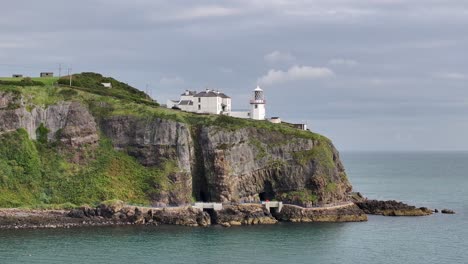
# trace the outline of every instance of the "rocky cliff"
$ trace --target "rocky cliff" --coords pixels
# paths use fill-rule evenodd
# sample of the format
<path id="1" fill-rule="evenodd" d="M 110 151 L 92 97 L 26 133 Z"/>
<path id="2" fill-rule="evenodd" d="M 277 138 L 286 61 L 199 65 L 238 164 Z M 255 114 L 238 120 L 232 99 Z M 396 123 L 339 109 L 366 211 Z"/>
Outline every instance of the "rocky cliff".
<path id="1" fill-rule="evenodd" d="M 78 99 L 62 98 L 50 104 L 38 105 L 31 102 L 25 93 L 0 92 L 0 135 L 4 136 L 19 129 L 25 129 L 32 141 L 46 140 L 48 151 L 57 152 L 67 157 L 66 162 L 73 164 L 89 164 L 100 158 L 97 149 L 109 140 L 114 150 L 129 156 L 150 171 L 133 187 L 141 189 L 151 205 L 179 205 L 189 203 L 194 200 L 225 202 L 257 201 L 276 199 L 305 206 L 329 204 L 347 201 L 352 188 L 347 178 L 338 153 L 330 141 L 324 137 L 310 132 L 300 131 L 261 121 L 243 121 L 242 126 L 223 125 L 232 122 L 241 122 L 233 118 L 210 116 L 206 117 L 183 113 L 188 117 L 182 120 L 166 115 L 143 115 L 114 111 L 113 107 L 99 99 L 89 100 L 84 94 Z M 102 172 L 104 181 L 94 186 L 120 181 L 119 170 L 124 170 L 126 166 L 120 165 Z M 100 199 L 113 198 L 124 199 L 134 196 L 103 192 Z M 120 161 L 125 158 L 116 158 L 108 163 Z M 6 159 L 12 158 L 7 152 Z M 144 111 L 163 111 L 150 109 Z M 160 172 L 167 166 L 171 168 Z"/>
<path id="2" fill-rule="evenodd" d="M 184 203 L 184 194 L 191 193 L 196 200 L 202 201 L 235 202 L 279 199 L 306 205 L 332 203 L 345 201 L 351 188 L 336 150 L 328 140 L 316 140 L 296 137 L 279 132 L 249 127 L 233 130 L 229 130 L 216 126 L 195 126 L 158 118 L 153 119 L 124 116 L 115 116 L 101 121 L 101 128 L 105 135 L 111 139 L 115 147 L 135 157 L 146 166 L 161 166 L 162 162 L 169 160 L 176 160 L 179 171 L 171 175 L 171 180 L 178 187 L 176 191 L 181 193 L 169 193 L 169 199 L 162 197 L 155 199 L 173 204 Z"/>

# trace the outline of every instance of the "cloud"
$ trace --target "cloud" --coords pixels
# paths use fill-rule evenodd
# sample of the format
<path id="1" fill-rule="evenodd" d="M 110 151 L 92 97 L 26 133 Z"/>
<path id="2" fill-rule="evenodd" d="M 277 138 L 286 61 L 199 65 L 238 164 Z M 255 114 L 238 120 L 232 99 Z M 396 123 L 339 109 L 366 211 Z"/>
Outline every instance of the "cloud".
<path id="1" fill-rule="evenodd" d="M 239 13 L 239 10 L 233 8 L 229 8 L 220 6 L 200 6 L 180 11 L 172 17 L 175 20 L 189 20 L 206 18 L 221 17 L 231 16 Z"/>
<path id="2" fill-rule="evenodd" d="M 444 72 L 442 73 L 435 73 L 433 76 L 437 78 L 447 79 L 456 80 L 464 80 L 468 79 L 468 75 L 463 73 L 455 72 Z"/>
<path id="3" fill-rule="evenodd" d="M 291 53 L 287 52 L 281 52 L 276 50 L 264 56 L 265 61 L 272 64 L 279 63 L 288 63 L 293 62 L 297 59 Z"/>
<path id="4" fill-rule="evenodd" d="M 337 58 L 329 60 L 328 64 L 333 65 L 346 66 L 353 67 L 358 65 L 358 62 L 354 60 L 348 59 Z"/>
<path id="5" fill-rule="evenodd" d="M 333 77 L 335 74 L 331 69 L 324 67 L 299 66 L 298 66 L 297 65 L 290 68 L 286 71 L 270 69 L 268 73 L 258 79 L 258 83 L 265 85 L 271 85 L 279 83 L 291 81 L 308 80 Z"/>

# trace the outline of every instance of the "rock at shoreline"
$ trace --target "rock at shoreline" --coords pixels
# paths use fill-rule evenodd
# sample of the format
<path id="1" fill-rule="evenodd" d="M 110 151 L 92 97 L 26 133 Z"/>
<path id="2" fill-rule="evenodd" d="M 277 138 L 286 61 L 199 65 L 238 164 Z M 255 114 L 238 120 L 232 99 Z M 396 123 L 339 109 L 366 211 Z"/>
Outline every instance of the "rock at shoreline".
<path id="1" fill-rule="evenodd" d="M 448 209 L 443 209 L 442 208 L 441 213 L 446 214 L 455 214 L 455 211 Z"/>
<path id="2" fill-rule="evenodd" d="M 278 222 L 267 209 L 263 206 L 259 204 L 240 204 L 236 205 L 231 205 L 225 206 L 222 210 L 214 212 L 216 224 L 219 224 L 226 227 L 232 226 L 243 225 L 268 224 L 275 224 Z"/>
<path id="3" fill-rule="evenodd" d="M 297 206 L 291 205 L 284 205 L 280 213 L 277 214 L 277 216 L 280 221 L 298 222 L 356 222 L 367 221 L 367 216 L 360 208 L 353 204 L 348 204 L 350 205 L 340 207 L 332 208 L 334 207 L 326 208 L 305 208 Z"/>
<path id="4" fill-rule="evenodd" d="M 354 203 L 367 214 L 379 215 L 390 216 L 424 216 L 429 215 L 433 213 L 429 208 L 423 207 L 418 208 L 404 203 L 393 200 L 384 201 L 374 200 L 369 200 L 365 199 Z"/>

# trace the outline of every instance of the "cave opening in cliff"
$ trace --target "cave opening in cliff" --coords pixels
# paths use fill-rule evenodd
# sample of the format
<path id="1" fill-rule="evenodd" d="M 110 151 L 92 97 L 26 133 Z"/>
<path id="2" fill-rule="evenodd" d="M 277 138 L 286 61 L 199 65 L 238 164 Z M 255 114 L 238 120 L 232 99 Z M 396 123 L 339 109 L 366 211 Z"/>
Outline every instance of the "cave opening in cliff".
<path id="1" fill-rule="evenodd" d="M 205 192 L 204 191 L 200 191 L 199 194 L 199 199 L 203 202 L 208 202 L 208 198 Z"/>
<path id="2" fill-rule="evenodd" d="M 204 208 L 203 211 L 207 212 L 209 214 L 211 222 L 211 224 L 217 224 L 217 219 L 215 210 L 211 208 Z"/>
<path id="3" fill-rule="evenodd" d="M 271 200 L 275 199 L 275 193 L 273 190 L 273 189 L 272 185 L 270 181 L 265 181 L 263 191 L 259 193 L 259 197 L 261 201 Z"/>

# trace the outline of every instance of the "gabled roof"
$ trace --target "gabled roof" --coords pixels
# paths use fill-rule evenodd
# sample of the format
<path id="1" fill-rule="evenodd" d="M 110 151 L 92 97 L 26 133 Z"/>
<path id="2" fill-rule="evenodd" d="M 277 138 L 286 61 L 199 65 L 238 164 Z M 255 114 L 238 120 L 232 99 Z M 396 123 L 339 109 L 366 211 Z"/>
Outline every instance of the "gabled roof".
<path id="1" fill-rule="evenodd" d="M 178 105 L 193 105 L 193 101 L 189 100 L 184 100 L 180 101 Z"/>
<path id="2" fill-rule="evenodd" d="M 230 98 L 230 97 L 223 93 L 211 90 L 207 90 L 198 93 L 193 96 L 196 97 L 217 97 L 226 98 Z"/>
<path id="3" fill-rule="evenodd" d="M 192 95 L 192 96 L 196 94 L 198 92 L 194 91 L 191 91 L 187 90 L 187 91 L 181 94 L 181 96 L 188 95 Z"/>
<path id="4" fill-rule="evenodd" d="M 222 98 L 230 98 L 230 97 L 223 93 L 219 93 L 219 96 Z"/>

